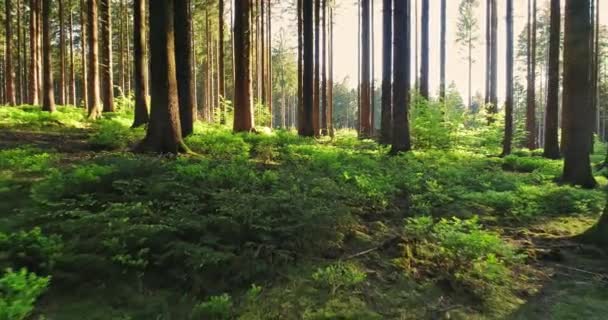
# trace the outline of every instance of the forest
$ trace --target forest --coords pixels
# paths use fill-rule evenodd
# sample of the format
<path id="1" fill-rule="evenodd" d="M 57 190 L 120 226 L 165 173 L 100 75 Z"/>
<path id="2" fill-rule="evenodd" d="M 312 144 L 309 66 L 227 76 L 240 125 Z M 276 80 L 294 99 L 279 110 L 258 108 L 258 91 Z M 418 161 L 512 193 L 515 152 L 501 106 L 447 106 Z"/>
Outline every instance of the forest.
<path id="1" fill-rule="evenodd" d="M 363 319 L 606 319 L 608 307 L 608 31 L 604 0 L 0 0 L 0 320 L 94 320 Z"/>

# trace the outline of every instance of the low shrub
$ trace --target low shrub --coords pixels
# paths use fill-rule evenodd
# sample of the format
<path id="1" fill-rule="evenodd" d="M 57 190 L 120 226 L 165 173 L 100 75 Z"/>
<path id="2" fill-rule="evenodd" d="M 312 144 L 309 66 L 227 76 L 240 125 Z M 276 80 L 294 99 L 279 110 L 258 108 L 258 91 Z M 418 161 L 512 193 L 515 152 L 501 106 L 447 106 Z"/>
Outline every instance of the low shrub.
<path id="1" fill-rule="evenodd" d="M 28 272 L 25 268 L 16 272 L 9 269 L 0 278 L 0 320 L 24 320 L 30 315 L 34 308 L 34 305 L 39 296 L 46 290 L 51 279 L 47 277 L 40 277 L 33 273 Z"/>
<path id="2" fill-rule="evenodd" d="M 57 235 L 45 236 L 39 228 L 35 228 L 30 231 L 25 231 L 9 234 L 0 233 L 0 263 L 0 268 L 10 268 L 17 269 L 26 268 L 40 274 L 48 274 L 53 268 L 57 259 L 61 254 L 63 245 L 61 240 Z"/>

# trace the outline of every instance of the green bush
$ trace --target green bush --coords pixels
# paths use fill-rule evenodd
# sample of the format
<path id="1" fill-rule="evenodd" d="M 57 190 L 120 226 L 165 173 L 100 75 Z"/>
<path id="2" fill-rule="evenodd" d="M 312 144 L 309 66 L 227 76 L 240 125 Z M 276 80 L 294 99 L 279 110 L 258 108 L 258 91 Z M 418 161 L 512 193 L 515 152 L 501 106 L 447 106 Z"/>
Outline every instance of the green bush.
<path id="1" fill-rule="evenodd" d="M 62 241 L 57 235 L 47 236 L 43 235 L 40 228 L 35 228 L 30 231 L 22 231 L 17 233 L 7 234 L 0 233 L 0 267 L 5 268 L 12 268 L 16 269 L 25 268 L 34 272 L 48 274 L 53 268 L 57 259 L 61 255 L 62 249 Z"/>
<path id="2" fill-rule="evenodd" d="M 222 295 L 210 297 L 207 301 L 202 302 L 196 305 L 193 309 L 191 316 L 191 320 L 227 320 L 232 318 L 233 311 L 234 305 L 231 296 L 227 294 Z"/>
<path id="3" fill-rule="evenodd" d="M 0 170 L 10 170 L 11 172 L 40 173 L 46 171 L 53 165 L 57 158 L 56 155 L 48 153 L 38 149 L 30 147 L 20 147 L 20 148 L 0 150 Z"/>
<path id="4" fill-rule="evenodd" d="M 115 150 L 125 148 L 143 138 L 144 134 L 144 128 L 137 128 L 133 129 L 129 127 L 132 121 L 130 120 L 114 117 L 110 115 L 106 115 L 105 118 L 98 120 L 94 125 L 95 130 L 89 139 L 89 143 L 93 148 L 101 150 Z"/>
<path id="5" fill-rule="evenodd" d="M 329 289 L 331 295 L 334 296 L 339 289 L 349 289 L 362 282 L 366 279 L 366 274 L 357 266 L 351 263 L 340 263 L 342 262 L 322 268 L 319 268 L 312 276 L 313 280 L 319 285 Z"/>
<path id="6" fill-rule="evenodd" d="M 29 273 L 26 269 L 22 269 L 16 273 L 9 268 L 0 279 L 0 320 L 24 320 L 29 316 L 33 309 L 37 299 L 47 288 L 50 281 L 48 277 L 39 277 L 33 273 Z"/>
<path id="7" fill-rule="evenodd" d="M 244 140 L 242 135 L 233 134 L 227 131 L 218 132 L 212 134 L 194 135 L 186 139 L 187 145 L 195 152 L 216 160 L 244 160 L 249 158 L 250 147 Z"/>

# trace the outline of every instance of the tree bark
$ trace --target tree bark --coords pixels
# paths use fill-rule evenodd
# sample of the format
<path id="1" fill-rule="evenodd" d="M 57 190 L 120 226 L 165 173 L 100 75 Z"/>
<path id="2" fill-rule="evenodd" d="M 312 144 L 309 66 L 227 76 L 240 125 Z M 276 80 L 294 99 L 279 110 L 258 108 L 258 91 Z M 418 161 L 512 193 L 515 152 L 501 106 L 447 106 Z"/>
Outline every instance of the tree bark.
<path id="1" fill-rule="evenodd" d="M 552 159 L 556 159 L 560 158 L 560 152 L 558 136 L 559 126 L 558 122 L 559 114 L 559 105 L 560 63 L 561 27 L 561 7 L 560 0 L 551 0 L 551 6 L 549 40 L 548 75 L 547 102 L 545 120 L 545 134 L 544 157 Z"/>
<path id="2" fill-rule="evenodd" d="M 99 67 L 99 51 L 98 38 L 99 34 L 98 25 L 98 10 L 99 4 L 98 0 L 88 0 L 87 10 L 88 14 L 87 24 L 88 28 L 88 76 L 88 102 L 87 106 L 88 112 L 88 117 L 91 119 L 95 119 L 100 116 L 101 112 L 100 82 Z"/>
<path id="3" fill-rule="evenodd" d="M 43 100 L 42 111 L 54 112 L 56 109 L 54 95 L 53 74 L 52 65 L 51 39 L 50 31 L 51 33 L 50 16 L 52 7 L 51 0 L 43 0 L 43 8 L 42 12 L 43 20 L 43 71 L 44 77 Z"/>
<path id="4" fill-rule="evenodd" d="M 422 0 L 421 35 L 421 67 L 420 72 L 421 76 L 420 83 L 420 93 L 422 97 L 428 100 L 429 98 L 429 26 L 430 22 L 429 17 L 429 11 L 430 9 L 429 0 Z"/>
<path id="5" fill-rule="evenodd" d="M 445 101 L 446 93 L 446 45 L 447 23 L 447 5 L 446 0 L 441 0 L 441 23 L 440 57 L 440 97 L 442 101 Z"/>
<path id="6" fill-rule="evenodd" d="M 333 61 L 334 57 L 333 52 L 334 45 L 333 16 L 333 7 L 331 4 L 329 10 L 330 11 L 329 16 L 329 64 L 328 95 L 328 116 L 327 114 L 328 121 L 328 125 L 329 135 L 333 138 L 335 134 L 334 130 L 333 121 L 333 66 Z"/>
<path id="7" fill-rule="evenodd" d="M 225 52 L 224 45 L 225 35 L 224 30 L 225 26 L 224 15 L 224 0 L 218 0 L 218 25 L 219 23 L 218 31 L 219 35 L 218 62 L 219 90 L 220 102 L 220 124 L 225 124 L 226 121 L 225 116 L 224 104 L 223 102 L 225 98 Z"/>
<path id="8" fill-rule="evenodd" d="M 88 82 L 87 63 L 88 65 L 87 56 L 87 31 L 88 27 L 86 21 L 86 7 L 85 0 L 80 0 L 80 10 L 81 48 L 81 53 L 82 67 L 81 71 L 82 87 L 82 93 L 81 91 L 83 106 L 84 108 L 88 108 Z"/>
<path id="9" fill-rule="evenodd" d="M 36 39 L 38 38 L 37 31 L 38 29 L 36 25 L 38 21 L 38 9 L 37 0 L 29 0 L 30 8 L 29 31 L 30 37 L 29 41 L 30 49 L 29 81 L 28 85 L 29 94 L 29 103 L 33 105 L 39 105 L 39 89 L 38 66 L 38 56 L 37 54 L 38 48 Z"/>
<path id="10" fill-rule="evenodd" d="M 322 57 L 321 68 L 322 69 L 321 76 L 321 135 L 326 136 L 329 134 L 327 120 L 328 122 L 327 111 L 327 106 L 328 102 L 327 95 L 327 0 L 319 0 L 323 2 L 322 3 L 322 24 L 321 28 L 322 32 L 322 42 L 321 46 L 322 54 L 321 52 Z"/>
<path id="11" fill-rule="evenodd" d="M 370 16 L 371 18 L 370 1 L 372 0 L 361 0 L 361 19 L 362 23 L 361 30 L 361 81 L 360 85 L 361 89 L 361 104 L 360 127 L 360 134 L 362 138 L 367 138 L 372 136 L 371 93 L 371 86 L 370 82 L 371 76 L 370 71 L 371 59 L 370 55 L 371 49 L 370 37 L 371 31 Z"/>
<path id="12" fill-rule="evenodd" d="M 149 124 L 146 136 L 136 149 L 136 151 L 175 154 L 189 151 L 182 140 L 179 111 L 178 88 L 176 70 L 175 41 L 174 37 L 176 33 L 174 21 L 175 13 L 175 0 L 150 1 L 149 25 L 151 34 L 150 41 L 151 63 L 154 67 L 151 73 L 151 83 L 152 105 Z"/>
<path id="13" fill-rule="evenodd" d="M 316 136 L 313 123 L 314 113 L 314 54 L 313 50 L 314 46 L 313 27 L 313 1 L 302 0 L 301 6 L 302 10 L 302 57 L 303 61 L 302 70 L 302 110 L 299 121 L 300 125 L 298 131 L 300 136 L 311 137 Z"/>
<path id="14" fill-rule="evenodd" d="M 193 124 L 196 119 L 195 88 L 193 69 L 192 42 L 192 23 L 191 4 L 190 0 L 180 0 L 175 2 L 175 53 L 179 102 L 180 109 L 179 110 L 181 124 L 182 136 L 187 137 L 193 133 Z"/>
<path id="15" fill-rule="evenodd" d="M 526 146 L 528 149 L 533 150 L 537 148 L 536 127 L 536 47 L 536 27 L 537 23 L 536 14 L 536 0 L 528 0 L 528 54 L 527 83 L 526 106 Z"/>
<path id="16" fill-rule="evenodd" d="M 563 122 L 564 158 L 563 182 L 588 188 L 593 188 L 597 184 L 592 173 L 589 153 L 593 128 L 590 124 L 593 116 L 593 110 L 589 87 L 591 83 L 590 64 L 592 57 L 591 47 L 590 0 L 567 0 L 565 11 L 564 64 Z"/>
<path id="17" fill-rule="evenodd" d="M 148 54 L 146 41 L 147 37 L 146 12 L 146 0 L 134 0 L 134 47 L 135 79 L 135 110 L 133 127 L 138 127 L 148 123 L 149 119 L 148 88 Z"/>
<path id="18" fill-rule="evenodd" d="M 254 130 L 254 120 L 253 107 L 251 97 L 252 90 L 251 83 L 250 57 L 251 43 L 250 37 L 251 29 L 251 23 L 249 18 L 251 7 L 249 1 L 235 1 L 235 18 L 234 33 L 235 71 L 236 77 L 235 81 L 234 122 L 233 130 L 236 132 L 249 132 Z"/>
<path id="19" fill-rule="evenodd" d="M 69 95 L 69 103 L 74 106 L 77 104 L 76 99 L 76 90 L 75 67 L 74 44 L 74 35 L 73 31 L 74 28 L 72 6 L 72 0 L 69 1 L 70 6 L 69 8 L 70 12 L 69 19 L 69 26 L 70 48 L 70 72 Z"/>
<path id="20" fill-rule="evenodd" d="M 506 84 L 505 115 L 505 127 L 502 156 L 510 155 L 512 151 L 513 128 L 514 90 L 513 80 L 514 70 L 514 46 L 513 23 L 513 0 L 507 0 L 506 27 L 506 35 L 507 33 L 506 42 L 506 76 L 505 80 Z"/>
<path id="21" fill-rule="evenodd" d="M 103 107 L 103 112 L 114 112 L 114 99 L 112 49 L 112 24 L 111 5 L 110 0 L 100 0 L 101 20 L 101 39 L 102 43 L 101 58 L 102 59 L 101 66 L 101 84 Z"/>
<path id="22" fill-rule="evenodd" d="M 58 0 L 59 31 L 59 39 L 60 37 L 59 46 L 59 69 L 60 67 L 59 74 L 58 95 L 59 93 L 58 102 L 61 106 L 66 104 L 66 85 L 65 87 L 66 79 L 66 68 L 65 64 L 66 58 L 65 47 L 66 49 L 65 38 L 65 32 L 64 9 L 64 0 Z"/>
<path id="23" fill-rule="evenodd" d="M 12 31 L 12 9 L 11 0 L 5 0 L 5 65 L 6 97 L 6 102 L 10 105 L 14 106 L 18 103 L 16 101 L 15 84 L 15 75 L 13 63 L 13 53 L 12 44 L 13 40 Z"/>
<path id="24" fill-rule="evenodd" d="M 497 0 L 491 0 L 490 34 L 491 40 L 490 59 L 491 57 L 490 74 L 490 94 L 489 98 L 490 108 L 490 113 L 495 114 L 498 112 L 498 100 L 497 93 L 498 71 L 498 48 L 497 37 L 498 21 L 497 4 Z"/>
<path id="25" fill-rule="evenodd" d="M 321 36 L 320 31 L 321 0 L 314 0 L 314 77 L 313 84 L 314 82 L 313 93 L 313 123 L 314 135 L 318 136 L 320 132 L 320 40 Z"/>
<path id="26" fill-rule="evenodd" d="M 382 96 L 381 107 L 382 111 L 381 118 L 381 122 L 380 143 L 387 145 L 391 142 L 392 126 L 392 111 L 393 107 L 392 102 L 392 67 L 393 57 L 392 53 L 393 47 L 393 36 L 392 32 L 393 24 L 392 14 L 393 0 L 383 0 L 383 53 L 383 63 Z"/>
<path id="27" fill-rule="evenodd" d="M 408 112 L 410 104 L 410 69 L 409 64 L 411 56 L 410 44 L 410 19 L 409 0 L 394 2 L 394 85 L 393 89 L 394 97 L 394 120 L 391 153 L 396 154 L 402 152 L 406 152 L 411 150 L 411 142 L 409 128 L 409 119 Z"/>

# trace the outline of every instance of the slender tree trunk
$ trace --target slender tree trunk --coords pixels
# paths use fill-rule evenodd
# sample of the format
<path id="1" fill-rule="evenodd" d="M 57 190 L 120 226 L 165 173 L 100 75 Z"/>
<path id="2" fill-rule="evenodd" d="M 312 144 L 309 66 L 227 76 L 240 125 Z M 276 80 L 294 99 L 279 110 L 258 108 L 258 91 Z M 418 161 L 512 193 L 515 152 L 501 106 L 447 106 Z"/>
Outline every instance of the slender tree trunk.
<path id="1" fill-rule="evenodd" d="M 565 183 L 590 188 L 597 186 L 592 173 L 589 153 L 591 141 L 590 137 L 593 128 L 590 124 L 593 112 L 589 87 L 591 85 L 590 64 L 592 57 L 591 46 L 590 0 L 566 0 L 565 17 L 564 62 L 563 124 L 564 154 L 564 169 L 562 178 Z"/>
<path id="2" fill-rule="evenodd" d="M 70 0 L 69 5 L 70 5 L 69 10 L 70 10 L 69 19 L 69 26 L 70 48 L 70 85 L 69 83 L 70 102 L 69 103 L 74 106 L 77 105 L 76 98 L 76 86 L 75 67 L 74 44 L 74 36 L 73 29 L 74 29 L 72 5 L 72 1 Z"/>
<path id="3" fill-rule="evenodd" d="M 446 0 L 441 0 L 441 23 L 440 57 L 440 97 L 442 101 L 445 101 L 446 93 L 446 44 L 447 22 L 447 5 Z"/>
<path id="4" fill-rule="evenodd" d="M 307 137 L 311 137 L 315 136 L 315 132 L 313 123 L 314 115 L 314 56 L 313 17 L 313 1 L 301 0 L 302 16 L 302 56 L 303 60 L 302 71 L 302 110 L 300 117 L 299 135 Z"/>
<path id="5" fill-rule="evenodd" d="M 314 0 L 314 69 L 314 75 L 313 100 L 313 127 L 315 136 L 319 135 L 320 131 L 320 40 L 321 36 L 320 29 L 321 1 L 323 0 Z"/>
<path id="6" fill-rule="evenodd" d="M 486 43 L 485 50 L 486 48 L 485 55 L 486 64 L 485 69 L 485 98 L 484 103 L 489 105 L 490 101 L 491 74 L 491 63 L 492 65 L 491 56 L 491 47 L 492 43 L 491 34 L 491 14 L 492 16 L 491 8 L 492 8 L 491 4 L 492 0 L 486 0 L 485 27 L 486 27 L 485 40 Z"/>
<path id="7" fill-rule="evenodd" d="M 12 29 L 12 9 L 11 0 L 5 0 L 5 53 L 5 65 L 6 95 L 6 99 L 8 104 L 13 106 L 17 104 L 16 100 L 15 85 L 15 74 L 13 64 L 13 51 L 12 44 L 13 40 Z"/>
<path id="8" fill-rule="evenodd" d="M 220 124 L 225 124 L 226 121 L 225 116 L 224 104 L 223 102 L 226 96 L 225 91 L 225 54 L 224 43 L 225 37 L 224 30 L 225 26 L 224 15 L 225 8 L 224 7 L 224 0 L 218 0 L 218 17 L 219 46 L 218 51 L 219 55 L 218 60 L 219 87 L 220 105 Z"/>
<path id="9" fill-rule="evenodd" d="M 409 64 L 411 56 L 410 44 L 410 23 L 409 0 L 395 1 L 394 6 L 394 84 L 393 92 L 394 94 L 394 119 L 392 141 L 392 153 L 406 152 L 411 150 L 411 144 L 409 128 L 409 120 L 408 111 L 410 104 L 410 69 Z"/>
<path id="10" fill-rule="evenodd" d="M 251 30 L 251 24 L 249 18 L 251 8 L 249 1 L 235 1 L 235 23 L 234 27 L 235 57 L 235 72 L 236 76 L 235 81 L 234 131 L 239 132 L 248 132 L 254 130 L 254 122 L 253 107 L 251 97 L 252 90 L 251 86 L 250 53 L 251 42 L 249 37 Z"/>
<path id="11" fill-rule="evenodd" d="M 297 69 L 298 75 L 298 84 L 297 93 L 298 97 L 297 114 L 298 128 L 303 128 L 307 125 L 302 121 L 304 120 L 303 97 L 303 44 L 303 11 L 302 4 L 303 0 L 297 0 L 297 9 L 298 43 L 298 56 Z"/>
<path id="12" fill-rule="evenodd" d="M 119 71 L 120 83 L 120 93 L 123 97 L 126 93 L 126 72 L 125 49 L 125 33 L 124 29 L 125 25 L 125 21 L 126 16 L 124 14 L 124 9 L 125 5 L 124 0 L 120 0 L 120 5 L 119 9 L 121 18 L 119 21 L 119 55 L 120 67 Z"/>
<path id="13" fill-rule="evenodd" d="M 273 127 L 273 93 L 272 62 L 272 6 L 270 0 L 266 0 L 267 2 L 267 65 L 267 100 L 269 111 L 271 116 L 270 119 L 270 127 Z"/>
<path id="14" fill-rule="evenodd" d="M 38 81 L 39 81 L 37 68 L 38 64 L 37 57 L 37 42 L 36 40 L 38 37 L 36 33 L 38 29 L 36 25 L 38 21 L 37 0 L 30 0 L 30 20 L 29 18 L 30 47 L 29 84 L 28 84 L 30 103 L 33 105 L 39 105 L 39 92 L 38 88 L 39 86 Z"/>
<path id="15" fill-rule="evenodd" d="M 21 0 L 17 0 L 17 81 L 17 88 L 16 101 L 19 105 L 23 103 L 23 90 L 22 63 L 21 56 L 22 58 L 21 49 Z"/>
<path id="16" fill-rule="evenodd" d="M 490 60 L 491 58 L 490 73 L 490 94 L 489 98 L 490 108 L 490 113 L 494 114 L 498 113 L 498 100 L 497 93 L 498 71 L 498 41 L 497 43 L 498 35 L 498 31 L 497 33 L 498 25 L 497 0 L 491 0 L 490 35 L 491 39 Z"/>
<path id="17" fill-rule="evenodd" d="M 529 150 L 537 149 L 536 128 L 536 50 L 536 0 L 532 0 L 528 0 L 529 9 L 528 16 L 528 69 L 526 103 L 526 137 L 527 135 L 526 146 Z M 532 1 L 532 5 L 529 3 Z"/>
<path id="18" fill-rule="evenodd" d="M 505 115 L 505 129 L 502 155 L 505 156 L 510 155 L 512 151 L 513 129 L 513 120 L 514 98 L 513 92 L 514 90 L 513 80 L 514 70 L 514 46 L 513 23 L 513 0 L 507 0 L 506 27 L 506 46 L 507 50 L 506 57 L 506 76 L 505 80 L 506 84 Z"/>
<path id="19" fill-rule="evenodd" d="M 370 71 L 371 59 L 370 55 L 371 49 L 370 37 L 371 33 L 371 28 L 370 19 L 371 15 L 370 4 L 370 0 L 361 0 L 361 18 L 362 22 L 361 43 L 361 48 L 362 52 L 361 57 L 361 75 L 362 79 L 360 84 L 361 88 L 361 115 L 360 134 L 362 138 L 372 137 L 371 93 L 371 87 L 370 82 L 371 76 Z"/>
<path id="20" fill-rule="evenodd" d="M 428 100 L 429 98 L 429 26 L 430 28 L 429 13 L 430 9 L 429 0 L 422 0 L 422 5 L 421 38 L 421 67 L 420 72 L 421 76 L 420 83 L 420 93 L 422 97 Z"/>
<path id="21" fill-rule="evenodd" d="M 101 20 L 101 36 L 102 44 L 101 57 L 102 61 L 101 64 L 101 80 L 102 84 L 101 88 L 102 92 L 103 110 L 105 112 L 114 112 L 114 90 L 113 85 L 112 34 L 112 25 L 111 4 L 110 0 L 100 0 Z"/>
<path id="22" fill-rule="evenodd" d="M 327 0 L 319 0 L 322 1 L 322 19 L 321 34 L 322 40 L 321 47 L 322 53 L 321 70 L 321 134 L 325 136 L 329 135 L 327 121 L 327 102 L 328 104 L 327 95 Z"/>
<path id="23" fill-rule="evenodd" d="M 99 67 L 99 51 L 98 38 L 99 34 L 98 25 L 98 12 L 99 4 L 98 0 L 88 0 L 87 10 L 88 14 L 87 24 L 88 28 L 88 70 L 88 102 L 87 106 L 88 112 L 88 117 L 91 119 L 95 119 L 100 116 L 101 112 L 100 82 Z"/>
<path id="24" fill-rule="evenodd" d="M 552 159 L 558 159 L 560 155 L 559 143 L 558 139 L 559 95 L 560 71 L 560 55 L 561 33 L 561 7 L 560 0 L 551 0 L 551 9 L 549 43 L 548 72 L 548 85 L 545 128 L 545 138 L 544 157 Z"/>
<path id="25" fill-rule="evenodd" d="M 131 93 L 132 89 L 132 84 L 131 84 L 133 73 L 132 67 L 132 62 L 130 57 L 131 43 L 131 37 L 128 35 L 131 35 L 130 20 L 130 16 L 128 10 L 128 5 L 125 5 L 125 12 L 124 14 L 126 22 L 126 27 L 125 25 L 126 33 L 125 37 L 126 39 L 126 53 L 127 51 L 126 60 L 126 87 L 125 92 L 127 95 Z"/>
<path id="26" fill-rule="evenodd" d="M 328 97 L 328 127 L 329 133 L 332 138 L 335 136 L 333 121 L 333 112 L 334 114 L 333 105 L 333 85 L 334 87 L 333 79 L 334 75 L 333 71 L 334 51 L 334 37 L 333 20 L 334 15 L 333 10 L 334 6 L 330 4 L 329 13 L 329 62 Z"/>
<path id="27" fill-rule="evenodd" d="M 382 102 L 381 126 L 380 143 L 385 144 L 389 144 L 391 141 L 392 125 L 392 113 L 393 109 L 392 100 L 392 74 L 393 72 L 392 67 L 393 57 L 392 52 L 393 48 L 393 36 L 392 31 L 393 25 L 392 14 L 393 0 L 383 0 L 383 68 L 382 91 Z"/>
<path id="28" fill-rule="evenodd" d="M 59 59 L 60 61 L 59 66 L 60 70 L 59 74 L 58 95 L 59 93 L 58 102 L 61 106 L 66 104 L 66 68 L 65 64 L 66 58 L 65 47 L 66 49 L 65 38 L 65 32 L 64 9 L 64 0 L 58 0 L 59 29 L 59 36 L 60 40 L 59 43 Z"/>
<path id="29" fill-rule="evenodd" d="M 182 134 L 183 138 L 193 133 L 193 124 L 196 119 L 195 88 L 193 69 L 192 42 L 192 23 L 191 4 L 190 0 L 180 0 L 175 2 L 175 52 L 178 90 L 179 96 L 179 110 Z"/>
<path id="30" fill-rule="evenodd" d="M 43 8 L 42 12 L 43 20 L 43 61 L 44 59 L 43 67 L 44 79 L 43 102 L 42 110 L 45 111 L 54 112 L 56 109 L 54 97 L 53 72 L 52 67 L 51 39 L 51 29 L 50 18 L 52 6 L 51 1 L 53 0 L 43 0 Z"/>
<path id="31" fill-rule="evenodd" d="M 134 42 L 135 82 L 135 110 L 133 127 L 138 127 L 148 123 L 149 119 L 148 88 L 148 56 L 146 38 L 147 40 L 146 9 L 146 0 L 134 0 Z"/>
<path id="32" fill-rule="evenodd" d="M 178 87 L 176 73 L 175 41 L 174 36 L 176 32 L 174 23 L 175 3 L 180 1 L 168 0 L 158 1 L 152 0 L 150 4 L 149 25 L 151 35 L 150 39 L 151 63 L 154 67 L 151 73 L 151 81 L 152 105 L 149 124 L 146 136 L 137 148 L 137 151 L 175 154 L 188 151 L 183 141 L 179 115 Z"/>
<path id="33" fill-rule="evenodd" d="M 82 104 L 84 108 L 88 108 L 88 76 L 87 67 L 88 63 L 87 58 L 87 41 L 88 27 L 86 21 L 87 13 L 86 7 L 85 0 L 80 0 L 80 14 L 81 44 L 81 55 L 82 67 L 81 71 L 82 87 Z"/>

